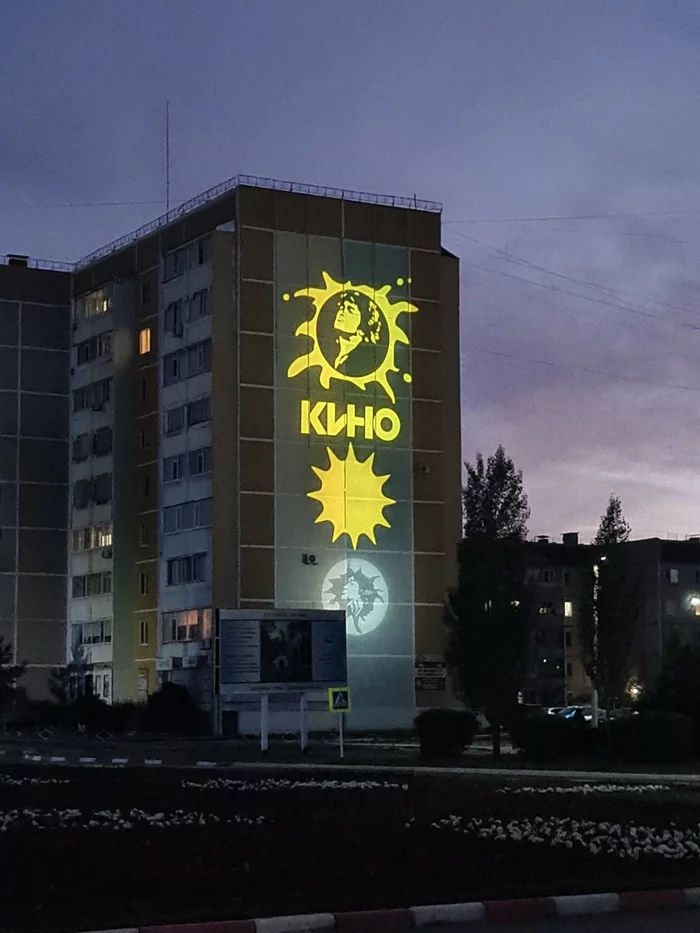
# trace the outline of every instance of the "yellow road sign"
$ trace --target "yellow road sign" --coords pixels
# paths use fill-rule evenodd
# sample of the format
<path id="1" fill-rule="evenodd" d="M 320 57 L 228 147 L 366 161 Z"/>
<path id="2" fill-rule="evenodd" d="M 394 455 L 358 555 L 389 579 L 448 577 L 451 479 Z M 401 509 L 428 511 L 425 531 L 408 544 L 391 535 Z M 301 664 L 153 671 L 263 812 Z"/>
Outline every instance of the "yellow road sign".
<path id="1" fill-rule="evenodd" d="M 328 703 L 329 711 L 339 713 L 348 713 L 351 709 L 351 696 L 349 687 L 328 688 Z"/>

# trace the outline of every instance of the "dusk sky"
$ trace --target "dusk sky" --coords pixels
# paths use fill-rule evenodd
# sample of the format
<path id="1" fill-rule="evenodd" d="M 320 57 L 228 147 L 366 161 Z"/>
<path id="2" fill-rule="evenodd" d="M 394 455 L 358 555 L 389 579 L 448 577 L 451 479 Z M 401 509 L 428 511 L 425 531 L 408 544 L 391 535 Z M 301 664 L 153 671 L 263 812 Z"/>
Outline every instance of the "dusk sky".
<path id="1" fill-rule="evenodd" d="M 635 537 L 700 534 L 698 411 L 700 407 L 700 310 L 697 255 L 700 244 L 700 4 L 689 0 L 100 0 L 28 0 L 3 4 L 0 46 L 0 254 L 17 251 L 39 258 L 72 261 L 164 212 L 164 102 L 171 100 L 172 206 L 238 173 L 438 200 L 444 204 L 444 245 L 462 258 L 462 387 L 464 456 L 489 453 L 501 442 L 523 471 L 532 511 L 531 533 L 556 535 L 574 529 L 591 538 L 611 491 L 620 496 Z"/>

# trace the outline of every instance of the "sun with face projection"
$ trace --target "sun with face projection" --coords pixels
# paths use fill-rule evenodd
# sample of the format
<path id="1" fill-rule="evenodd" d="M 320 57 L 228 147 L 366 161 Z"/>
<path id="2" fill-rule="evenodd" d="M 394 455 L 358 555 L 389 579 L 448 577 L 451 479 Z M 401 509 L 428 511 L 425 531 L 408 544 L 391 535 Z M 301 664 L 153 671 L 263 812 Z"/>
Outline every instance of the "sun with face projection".
<path id="1" fill-rule="evenodd" d="M 371 383 L 380 384 L 392 402 L 396 402 L 395 393 L 389 381 L 389 373 L 398 371 L 395 361 L 397 343 L 409 345 L 409 338 L 396 321 L 400 314 L 418 312 L 417 307 L 404 299 L 393 303 L 389 300 L 390 284 L 377 289 L 367 285 L 337 282 L 324 270 L 324 288 L 309 287 L 297 290 L 293 297 L 310 297 L 315 307 L 311 319 L 302 322 L 295 331 L 295 336 L 307 336 L 312 342 L 311 348 L 291 363 L 286 374 L 291 378 L 308 369 L 316 367 L 320 368 L 319 381 L 323 388 L 328 389 L 332 379 L 348 382 L 363 391 Z M 292 296 L 285 294 L 284 299 L 289 300 Z"/>
<path id="2" fill-rule="evenodd" d="M 337 541 L 344 534 L 348 535 L 355 550 L 362 535 L 366 536 L 372 544 L 376 545 L 375 528 L 380 527 L 392 527 L 384 515 L 384 509 L 396 502 L 384 494 L 383 488 L 390 475 L 375 475 L 373 467 L 375 453 L 371 453 L 364 461 L 357 458 L 351 443 L 345 459 L 340 459 L 331 448 L 325 448 L 330 462 L 328 469 L 311 467 L 322 484 L 318 490 L 307 493 L 308 497 L 321 503 L 322 509 L 314 523 L 328 522 L 333 526 L 332 542 Z"/>

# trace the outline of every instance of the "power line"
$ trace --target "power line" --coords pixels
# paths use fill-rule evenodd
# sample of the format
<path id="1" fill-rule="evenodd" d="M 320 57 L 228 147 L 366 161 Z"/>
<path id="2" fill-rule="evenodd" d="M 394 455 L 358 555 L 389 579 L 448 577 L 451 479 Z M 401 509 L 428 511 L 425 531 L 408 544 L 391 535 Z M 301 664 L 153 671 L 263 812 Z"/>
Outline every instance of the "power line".
<path id="1" fill-rule="evenodd" d="M 0 212 L 35 210 L 74 209 L 80 209 L 98 207 L 134 206 L 161 205 L 165 203 L 163 200 L 143 200 L 141 201 L 121 201 L 99 202 L 70 203 L 56 204 L 14 205 L 4 205 L 0 206 Z"/>
<path id="2" fill-rule="evenodd" d="M 495 270 L 461 258 L 460 262 L 464 265 L 486 272 L 569 296 L 616 309 L 639 316 L 655 320 L 672 326 L 700 331 L 700 326 L 667 318 L 656 314 L 592 296 L 573 292 L 553 285 L 523 278 L 501 270 Z"/>
<path id="3" fill-rule="evenodd" d="M 580 280 L 566 274 L 548 268 L 516 255 L 458 231 L 450 231 L 450 235 L 455 235 L 497 253 L 505 260 L 518 265 L 523 265 L 584 287 L 589 288 L 607 295 L 620 298 L 627 302 L 634 302 L 637 307 L 639 303 L 622 292 L 614 289 L 584 280 Z M 697 310 L 656 300 L 645 300 L 642 304 L 656 305 L 694 315 L 700 314 Z"/>
<path id="4" fill-rule="evenodd" d="M 563 215 L 553 215 L 507 218 L 477 218 L 443 221 L 443 224 L 455 225 L 460 224 L 487 224 L 510 223 L 531 223 L 553 221 L 612 219 L 676 216 L 691 216 L 700 214 L 700 209 L 696 209 L 677 211 L 665 211 L 605 213 L 597 214 Z"/>
<path id="5" fill-rule="evenodd" d="M 658 387 L 696 393 L 700 393 L 700 387 L 694 387 L 657 381 L 610 372 L 601 371 L 568 363 L 534 358 L 519 355 L 480 347 L 472 345 L 467 345 L 466 352 L 476 352 L 502 358 L 539 365 L 564 368 L 579 371 L 586 374 L 615 379 L 623 381 L 652 385 Z"/>

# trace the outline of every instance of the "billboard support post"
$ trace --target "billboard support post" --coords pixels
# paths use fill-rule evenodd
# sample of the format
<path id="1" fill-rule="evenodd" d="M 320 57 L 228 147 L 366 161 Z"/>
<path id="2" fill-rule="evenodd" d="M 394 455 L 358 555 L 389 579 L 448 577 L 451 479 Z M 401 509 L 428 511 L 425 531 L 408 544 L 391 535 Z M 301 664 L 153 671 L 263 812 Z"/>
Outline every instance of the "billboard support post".
<path id="1" fill-rule="evenodd" d="M 307 718 L 306 714 L 307 710 L 307 701 L 306 694 L 301 694 L 300 699 L 300 745 L 302 753 L 306 753 L 308 745 L 308 735 Z"/>
<path id="2" fill-rule="evenodd" d="M 260 704 L 260 746 L 262 752 L 268 752 L 269 738 L 269 698 L 268 694 L 262 694 Z"/>

